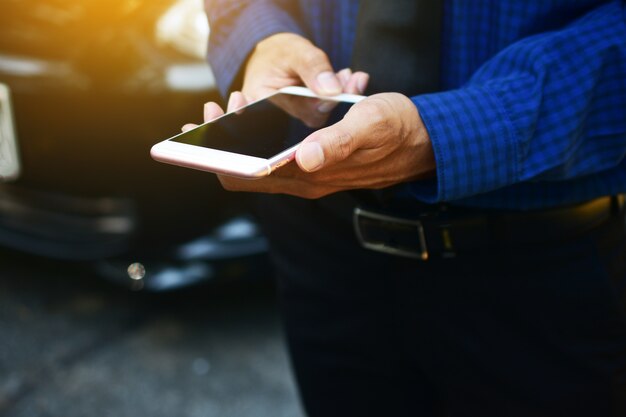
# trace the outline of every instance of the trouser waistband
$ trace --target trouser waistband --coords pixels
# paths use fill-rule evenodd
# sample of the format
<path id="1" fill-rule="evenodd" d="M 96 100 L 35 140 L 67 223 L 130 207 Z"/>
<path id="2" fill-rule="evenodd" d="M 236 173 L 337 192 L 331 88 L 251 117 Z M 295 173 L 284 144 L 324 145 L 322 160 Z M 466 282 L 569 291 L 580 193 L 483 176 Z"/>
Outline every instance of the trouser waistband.
<path id="1" fill-rule="evenodd" d="M 361 206 L 355 208 L 353 216 L 354 227 L 358 239 L 365 248 L 384 253 L 423 260 L 427 260 L 433 257 L 454 258 L 460 253 L 474 251 L 491 243 L 494 236 L 502 243 L 527 244 L 562 241 L 589 231 L 605 222 L 613 216 L 624 216 L 624 194 L 599 198 L 572 206 L 533 211 L 505 212 L 491 211 L 480 213 L 474 210 L 449 209 L 444 206 L 436 210 L 411 216 L 397 214 L 390 210 L 373 209 Z"/>

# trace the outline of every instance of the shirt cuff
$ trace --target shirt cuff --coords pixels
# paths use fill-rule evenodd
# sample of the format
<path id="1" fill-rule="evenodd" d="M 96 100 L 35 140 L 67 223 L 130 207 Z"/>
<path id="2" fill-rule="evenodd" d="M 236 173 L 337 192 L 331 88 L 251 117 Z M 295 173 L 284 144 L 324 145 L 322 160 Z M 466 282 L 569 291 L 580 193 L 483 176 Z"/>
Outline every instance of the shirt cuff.
<path id="1" fill-rule="evenodd" d="M 464 89 L 413 97 L 412 100 L 417 107 L 430 137 L 436 159 L 437 173 L 436 180 L 410 183 L 409 187 L 415 198 L 427 203 L 448 202 L 488 192 L 515 182 L 518 176 L 519 156 L 512 125 L 499 99 L 485 87 L 470 87 Z"/>
<path id="2" fill-rule="evenodd" d="M 302 30 L 295 20 L 285 11 L 264 1 L 255 1 L 246 6 L 240 13 L 233 17 L 225 17 L 214 23 L 209 41 L 208 59 L 216 78 L 218 87 L 222 95 L 226 97 L 232 87 L 236 77 L 250 54 L 260 41 L 276 33 L 288 32 L 302 34 Z"/>

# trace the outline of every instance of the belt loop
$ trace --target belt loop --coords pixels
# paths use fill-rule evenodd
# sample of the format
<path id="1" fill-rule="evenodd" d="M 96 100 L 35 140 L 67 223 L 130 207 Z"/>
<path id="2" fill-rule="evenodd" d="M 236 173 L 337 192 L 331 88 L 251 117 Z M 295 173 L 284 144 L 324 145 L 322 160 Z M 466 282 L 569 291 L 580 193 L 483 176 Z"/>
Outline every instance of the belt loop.
<path id="1" fill-rule="evenodd" d="M 443 244 L 443 249 L 441 255 L 443 258 L 448 259 L 454 258 L 457 256 L 457 252 L 455 248 L 453 239 L 452 234 L 452 229 L 450 224 L 447 223 L 440 226 L 440 231 Z"/>
<path id="2" fill-rule="evenodd" d="M 445 202 L 439 205 L 439 211 L 438 215 L 439 219 L 439 231 L 442 243 L 443 248 L 442 249 L 441 256 L 446 259 L 456 258 L 457 254 L 454 243 L 452 225 L 449 218 L 448 206 Z"/>

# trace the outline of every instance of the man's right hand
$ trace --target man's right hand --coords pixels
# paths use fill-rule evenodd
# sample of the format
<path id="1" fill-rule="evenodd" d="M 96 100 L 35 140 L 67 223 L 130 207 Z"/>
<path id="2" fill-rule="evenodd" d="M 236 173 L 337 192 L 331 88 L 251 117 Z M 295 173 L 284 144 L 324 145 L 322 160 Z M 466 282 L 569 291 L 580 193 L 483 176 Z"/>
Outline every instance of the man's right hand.
<path id="1" fill-rule="evenodd" d="M 304 85 L 320 96 L 329 96 L 345 93 L 363 95 L 369 81 L 369 74 L 362 72 L 353 72 L 348 68 L 335 73 L 327 55 L 304 37 L 291 33 L 278 33 L 259 42 L 251 54 L 245 69 L 242 91 L 233 92 L 229 99 L 227 110 L 232 111 L 242 107 L 251 102 L 267 97 L 283 87 Z M 300 118 L 309 125 L 315 126 L 319 120 L 324 120 L 332 109 L 327 103 L 316 108 L 304 109 L 294 116 Z M 223 112 L 217 104 L 211 102 L 205 104 L 205 122 Z M 186 124 L 182 130 L 186 131 L 197 126 L 194 124 Z"/>
<path id="2" fill-rule="evenodd" d="M 290 33 L 280 33 L 271 36 L 258 43 L 256 47 L 250 56 L 245 69 L 242 93 L 250 102 L 267 96 L 284 87 L 303 84 L 317 94 L 323 96 L 330 96 L 342 93 L 363 94 L 369 80 L 369 76 L 362 72 L 353 73 L 348 69 L 335 73 L 326 54 L 302 36 Z"/>

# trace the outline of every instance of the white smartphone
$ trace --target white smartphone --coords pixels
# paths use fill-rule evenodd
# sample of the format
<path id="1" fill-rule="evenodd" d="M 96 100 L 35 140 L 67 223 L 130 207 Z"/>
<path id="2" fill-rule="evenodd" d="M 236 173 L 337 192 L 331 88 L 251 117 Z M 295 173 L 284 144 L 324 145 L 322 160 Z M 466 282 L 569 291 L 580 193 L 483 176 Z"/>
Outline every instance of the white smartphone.
<path id="1" fill-rule="evenodd" d="M 161 162 L 226 175 L 249 179 L 261 178 L 269 175 L 278 168 L 293 160 L 298 144 L 293 142 L 294 131 L 298 142 L 314 131 L 336 122 L 342 118 L 351 105 L 365 98 L 361 96 L 344 94 L 333 97 L 318 97 L 311 90 L 301 87 L 286 87 L 269 97 L 252 103 L 242 108 L 154 145 L 151 150 L 152 158 Z"/>

